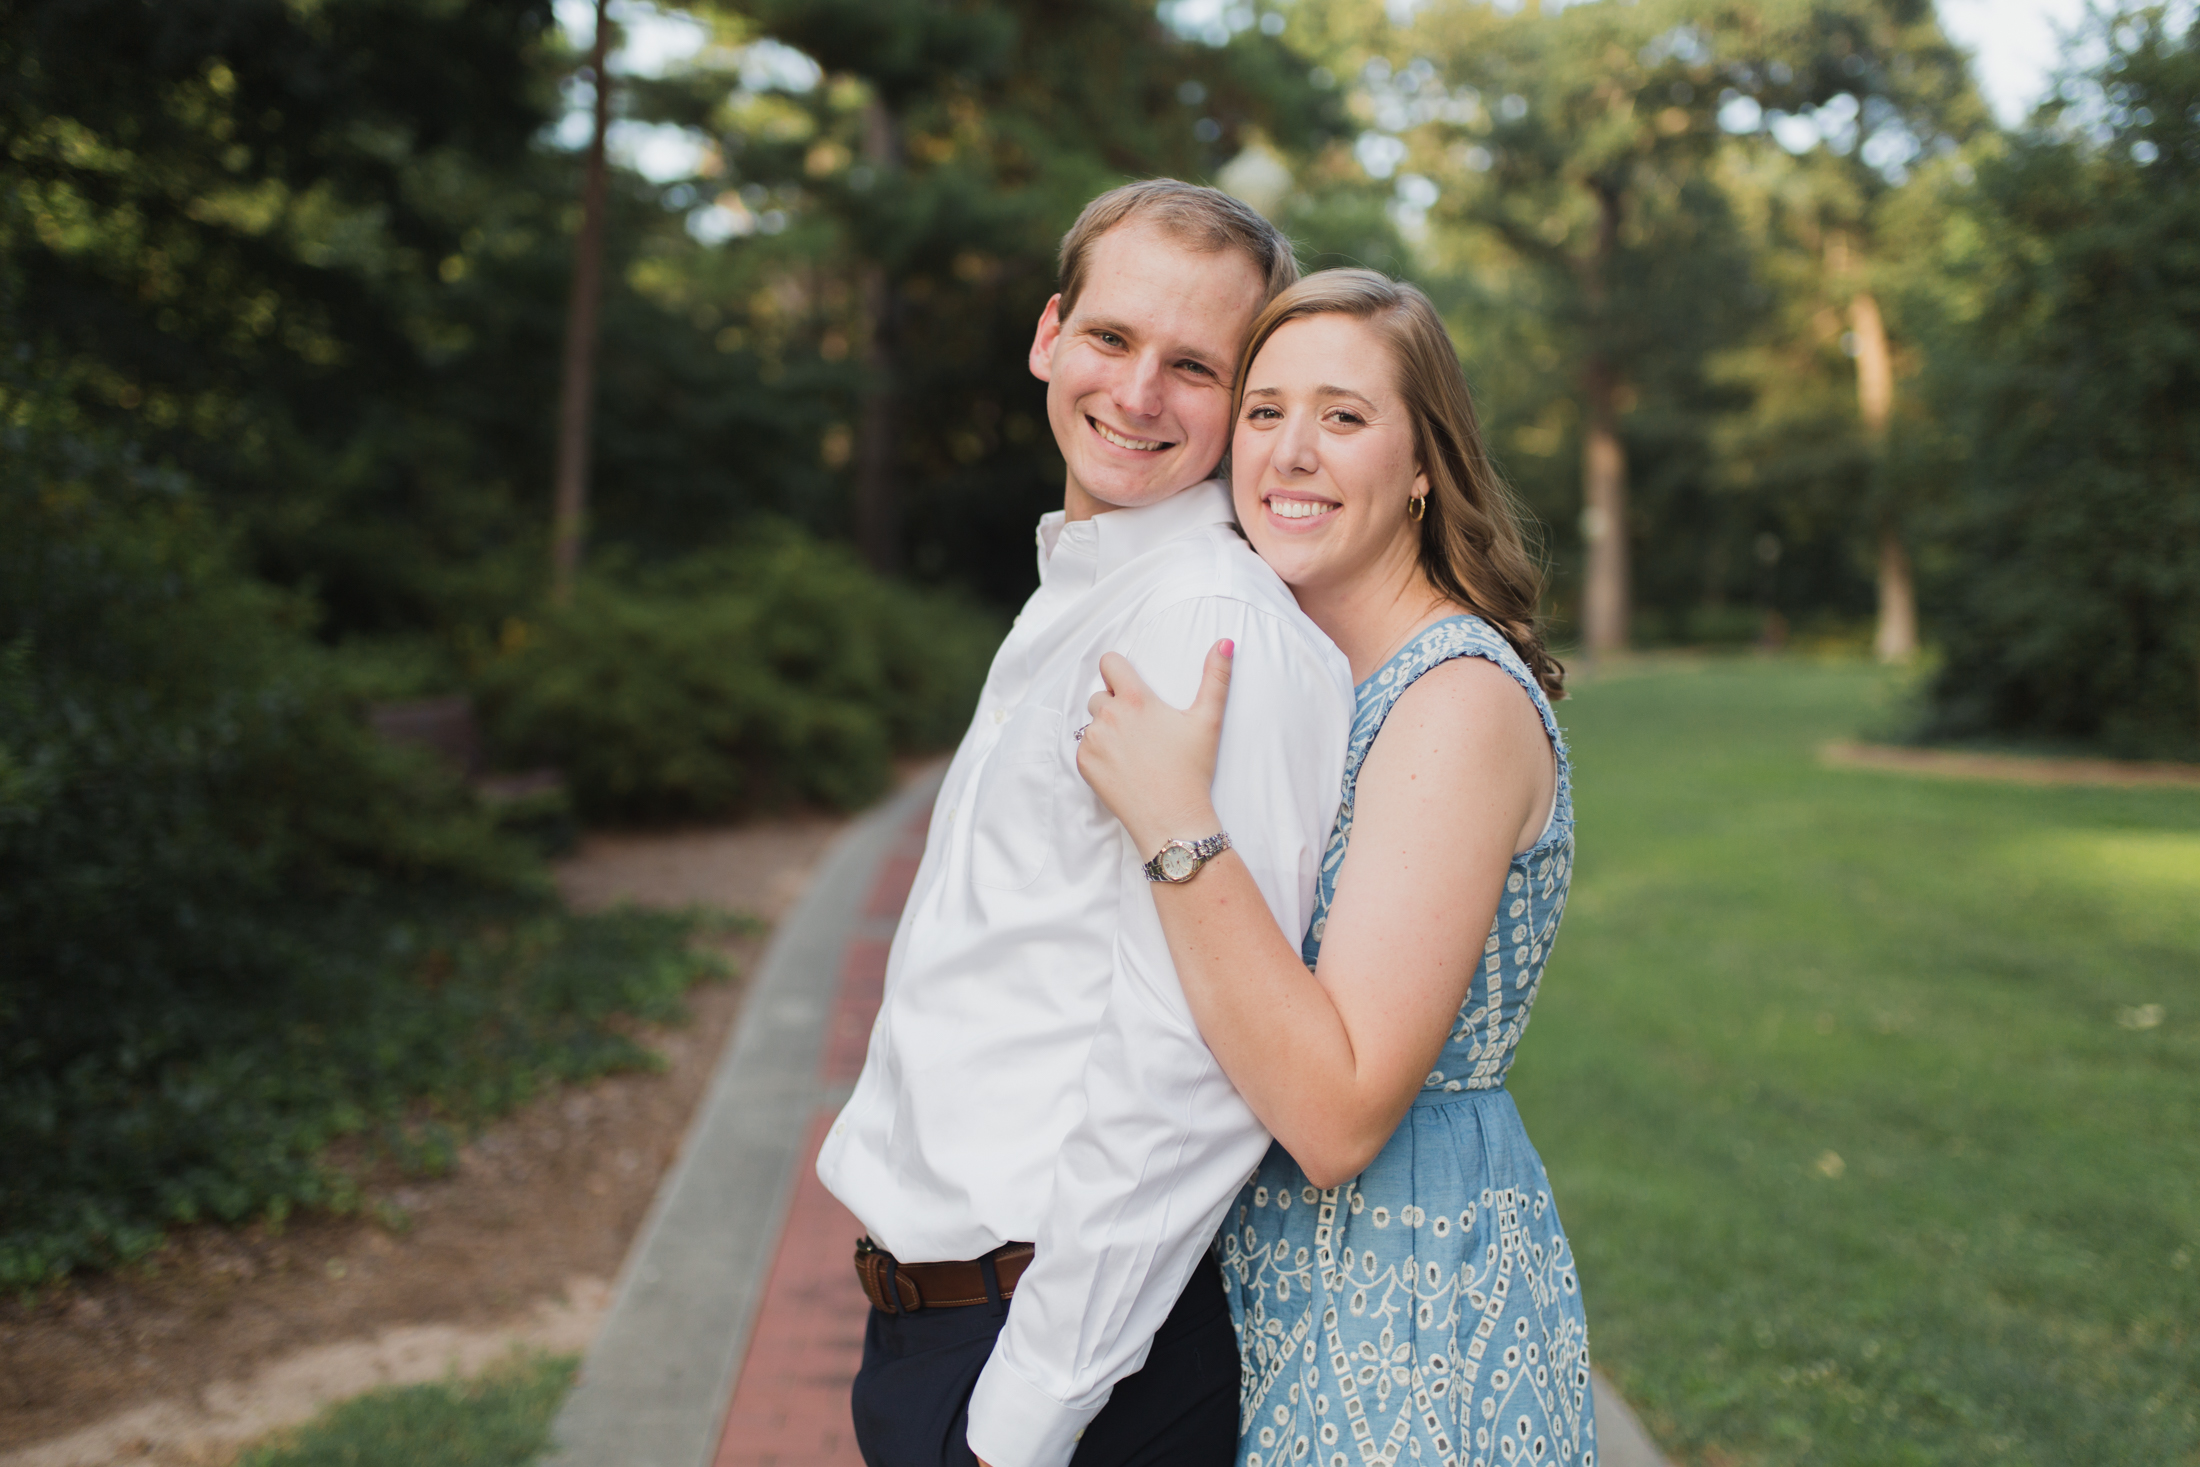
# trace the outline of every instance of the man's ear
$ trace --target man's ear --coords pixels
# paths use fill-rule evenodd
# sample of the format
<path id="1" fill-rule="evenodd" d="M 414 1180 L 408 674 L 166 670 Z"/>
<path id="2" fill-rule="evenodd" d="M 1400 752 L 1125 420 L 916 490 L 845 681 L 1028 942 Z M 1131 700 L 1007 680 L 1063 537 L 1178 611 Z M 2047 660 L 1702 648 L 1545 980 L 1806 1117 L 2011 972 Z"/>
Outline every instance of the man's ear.
<path id="1" fill-rule="evenodd" d="M 1029 367 L 1033 375 L 1041 381 L 1051 382 L 1051 356 L 1060 336 L 1062 328 L 1059 313 L 1061 298 L 1058 292 L 1048 300 L 1039 320 L 1029 355 Z"/>

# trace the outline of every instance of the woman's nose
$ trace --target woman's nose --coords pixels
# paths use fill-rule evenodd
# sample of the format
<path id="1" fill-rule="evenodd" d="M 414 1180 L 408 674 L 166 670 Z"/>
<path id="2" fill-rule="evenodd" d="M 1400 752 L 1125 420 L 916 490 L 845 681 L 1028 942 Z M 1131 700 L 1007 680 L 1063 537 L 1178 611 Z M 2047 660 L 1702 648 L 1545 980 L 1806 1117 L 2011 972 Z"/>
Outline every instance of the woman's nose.
<path id="1" fill-rule="evenodd" d="M 1315 424 L 1304 418 L 1292 415 L 1280 428 L 1272 461 L 1278 472 L 1296 475 L 1307 475 L 1318 471 L 1320 464 Z"/>

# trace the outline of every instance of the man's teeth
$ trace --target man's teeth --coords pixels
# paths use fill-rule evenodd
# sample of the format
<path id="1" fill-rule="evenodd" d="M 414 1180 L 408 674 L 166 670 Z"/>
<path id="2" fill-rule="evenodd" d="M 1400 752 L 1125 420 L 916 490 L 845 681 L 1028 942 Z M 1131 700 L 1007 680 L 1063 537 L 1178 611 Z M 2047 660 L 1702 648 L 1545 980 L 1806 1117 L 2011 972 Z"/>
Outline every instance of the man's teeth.
<path id="1" fill-rule="evenodd" d="M 1317 516 L 1335 507 L 1331 504 L 1319 501 L 1272 498 L 1268 501 L 1269 508 L 1280 518 L 1308 518 Z"/>
<path id="2" fill-rule="evenodd" d="M 1165 442 L 1134 439 L 1113 432 L 1103 424 L 1093 419 L 1095 429 L 1106 441 L 1123 448 L 1141 451 L 1153 451 L 1166 446 Z"/>

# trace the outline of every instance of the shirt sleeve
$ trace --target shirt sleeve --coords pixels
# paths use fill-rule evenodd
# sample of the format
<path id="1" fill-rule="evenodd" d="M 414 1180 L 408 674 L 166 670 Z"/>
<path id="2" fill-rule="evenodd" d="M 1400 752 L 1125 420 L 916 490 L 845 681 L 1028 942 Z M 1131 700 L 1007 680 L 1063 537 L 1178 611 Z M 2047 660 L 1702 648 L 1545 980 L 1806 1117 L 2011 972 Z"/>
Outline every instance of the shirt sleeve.
<path id="1" fill-rule="evenodd" d="M 1200 1038 L 1176 975 L 1139 853 L 1122 836 L 1119 923 L 1110 996 L 1085 1064 L 1083 1116 L 1062 1147 L 1033 1263 L 1019 1281 L 1007 1323 L 969 1401 L 968 1444 L 993 1467 L 1063 1467 L 1118 1381 L 1142 1367 L 1155 1333 L 1191 1276 L 1229 1205 L 1271 1141 Z M 1193 701 L 1208 648 L 1225 636 L 1238 643 L 1212 798 L 1223 826 L 1293 948 L 1311 916 L 1318 869 L 1337 809 L 1350 717 L 1351 690 L 1341 655 L 1263 610 L 1212 596 L 1175 604 L 1135 630 L 1123 651 L 1157 694 L 1180 708 Z"/>

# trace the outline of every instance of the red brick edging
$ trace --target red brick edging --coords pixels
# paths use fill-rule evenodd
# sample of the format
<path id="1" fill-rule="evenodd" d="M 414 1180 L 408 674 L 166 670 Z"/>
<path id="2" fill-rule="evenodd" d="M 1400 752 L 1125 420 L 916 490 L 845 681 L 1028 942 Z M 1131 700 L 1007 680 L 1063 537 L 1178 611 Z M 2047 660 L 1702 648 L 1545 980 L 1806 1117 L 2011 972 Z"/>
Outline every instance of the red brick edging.
<path id="1" fill-rule="evenodd" d="M 867 1305 L 849 1262 L 860 1225 L 816 1179 L 814 1161 L 835 1112 L 828 1106 L 813 1116 L 753 1330 L 734 1387 L 712 1467 L 862 1467 L 849 1416 L 848 1392 L 859 1364 Z M 840 987 L 820 1059 L 821 1078 L 828 1086 L 850 1086 L 860 1071 L 883 992 L 888 943 L 878 938 L 852 935 L 843 950 Z M 913 883 L 930 816 L 929 804 L 908 824 L 885 861 L 864 907 L 867 919 L 896 920 Z"/>

